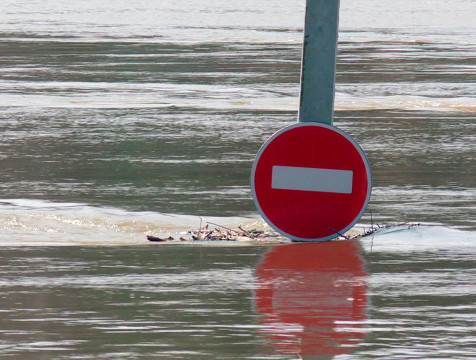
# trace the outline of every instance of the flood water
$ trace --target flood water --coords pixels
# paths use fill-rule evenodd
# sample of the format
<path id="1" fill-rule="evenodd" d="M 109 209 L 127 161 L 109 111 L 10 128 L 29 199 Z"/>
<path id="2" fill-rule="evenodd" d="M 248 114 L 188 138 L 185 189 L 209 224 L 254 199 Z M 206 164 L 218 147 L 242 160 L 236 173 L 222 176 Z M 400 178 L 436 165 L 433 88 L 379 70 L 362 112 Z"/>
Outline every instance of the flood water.
<path id="1" fill-rule="evenodd" d="M 209 246 L 173 245 L 110 247 L 5 247 L 1 250 L 0 349 L 3 359 L 320 359 L 473 359 L 475 350 L 474 333 L 474 239 L 453 231 L 418 229 L 377 236 L 372 240 L 282 245 L 272 247 L 254 246 Z M 447 243 L 450 238 L 459 239 L 459 246 Z M 436 240 L 429 245 L 428 238 Z"/>
<path id="2" fill-rule="evenodd" d="M 474 1 L 443 2 L 341 0 L 340 27 L 334 124 L 356 138 L 370 160 L 374 186 L 370 204 L 358 227 L 409 222 L 422 224 L 380 230 L 372 237 L 338 243 L 257 245 L 220 242 L 211 244 L 150 244 L 144 235 L 175 236 L 208 221 L 232 227 L 266 228 L 252 202 L 249 181 L 252 160 L 262 144 L 276 131 L 297 121 L 304 2 L 267 0 L 225 3 L 214 0 L 194 1 L 27 1 L 3 0 L 0 15 L 0 277 L 0 358 L 21 359 L 471 359 L 475 353 L 474 261 L 476 254 L 476 55 Z"/>

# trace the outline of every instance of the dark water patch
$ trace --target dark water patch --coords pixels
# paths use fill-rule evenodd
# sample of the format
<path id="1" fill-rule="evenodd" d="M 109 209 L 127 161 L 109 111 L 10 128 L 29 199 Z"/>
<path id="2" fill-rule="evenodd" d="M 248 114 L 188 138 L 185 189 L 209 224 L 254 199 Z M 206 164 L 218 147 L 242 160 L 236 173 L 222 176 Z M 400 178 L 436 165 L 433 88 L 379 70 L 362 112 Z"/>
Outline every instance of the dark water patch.
<path id="1" fill-rule="evenodd" d="M 224 84 L 264 82 L 293 83 L 298 82 L 300 49 L 294 44 L 261 44 L 209 43 L 189 44 L 112 41 L 91 41 L 85 42 L 37 41 L 4 41 L 0 46 L 0 63 L 4 69 L 12 69 L 2 74 L 2 78 L 10 81 L 61 82 L 106 82 L 112 84 L 120 82 L 147 83 L 161 83 Z M 275 76 L 269 77 L 269 72 Z"/>
<path id="2" fill-rule="evenodd" d="M 52 358 L 70 358 L 80 354 L 86 358 L 139 358 L 145 356 L 160 358 L 172 357 L 182 359 L 216 357 L 231 358 L 237 354 L 247 357 L 258 352 L 253 333 L 257 316 L 251 312 L 253 282 L 252 267 L 260 251 L 255 248 L 244 249 L 238 253 L 230 249 L 164 248 L 154 252 L 146 248 L 108 249 L 98 247 L 94 249 L 72 248 L 65 252 L 59 248 L 28 249 L 16 250 L 2 258 L 1 268 L 7 268 L 20 259 L 28 258 L 32 252 L 38 253 L 31 265 L 39 270 L 32 272 L 27 269 L 17 269 L 17 274 L 7 275 L 1 286 L 6 288 L 0 301 L 5 304 L 10 304 L 8 312 L 2 312 L 2 338 L 0 350 L 4 358 Z"/>

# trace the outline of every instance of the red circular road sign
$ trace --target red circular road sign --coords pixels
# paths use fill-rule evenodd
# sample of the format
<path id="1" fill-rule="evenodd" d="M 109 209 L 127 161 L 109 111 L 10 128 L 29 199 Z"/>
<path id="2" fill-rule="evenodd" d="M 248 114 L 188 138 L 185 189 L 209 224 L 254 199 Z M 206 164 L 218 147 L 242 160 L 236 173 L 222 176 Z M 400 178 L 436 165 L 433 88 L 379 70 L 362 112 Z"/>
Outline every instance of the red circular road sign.
<path id="1" fill-rule="evenodd" d="M 340 129 L 326 124 L 306 122 L 294 124 L 275 133 L 260 149 L 254 162 L 251 175 L 251 185 L 253 198 L 259 211 L 268 224 L 280 233 L 294 240 L 303 241 L 323 241 L 332 239 L 349 230 L 362 216 L 369 201 L 371 193 L 371 173 L 368 161 L 363 151 L 354 139 Z"/>

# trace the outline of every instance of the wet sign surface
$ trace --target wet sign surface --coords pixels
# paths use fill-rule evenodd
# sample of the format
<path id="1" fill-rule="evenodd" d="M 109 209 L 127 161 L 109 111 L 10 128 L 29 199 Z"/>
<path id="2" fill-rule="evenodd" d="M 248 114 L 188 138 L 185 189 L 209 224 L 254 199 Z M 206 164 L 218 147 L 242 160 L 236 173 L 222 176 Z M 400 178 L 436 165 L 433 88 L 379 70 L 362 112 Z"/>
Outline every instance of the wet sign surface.
<path id="1" fill-rule="evenodd" d="M 360 219 L 370 198 L 371 188 L 370 166 L 362 150 L 350 136 L 333 126 L 319 123 L 298 123 L 279 131 L 268 140 L 260 150 L 253 165 L 251 177 L 252 194 L 258 209 L 263 217 L 275 230 L 292 239 L 302 241 L 322 241 L 331 239 L 348 230 Z"/>

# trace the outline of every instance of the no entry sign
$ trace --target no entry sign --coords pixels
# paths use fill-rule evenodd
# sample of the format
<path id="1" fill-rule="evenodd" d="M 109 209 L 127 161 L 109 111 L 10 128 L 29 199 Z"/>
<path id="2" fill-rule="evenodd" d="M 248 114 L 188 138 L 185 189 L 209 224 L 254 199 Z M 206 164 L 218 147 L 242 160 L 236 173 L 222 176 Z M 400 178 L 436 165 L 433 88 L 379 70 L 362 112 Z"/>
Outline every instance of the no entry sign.
<path id="1" fill-rule="evenodd" d="M 323 241 L 331 239 L 347 231 L 360 219 L 369 201 L 371 192 L 371 176 L 370 167 L 364 153 L 355 140 L 341 130 L 330 125 L 320 123 L 309 122 L 294 124 L 277 132 L 259 150 L 252 168 L 251 179 L 252 194 L 256 205 L 263 218 L 278 232 L 294 240 L 303 241 Z"/>

